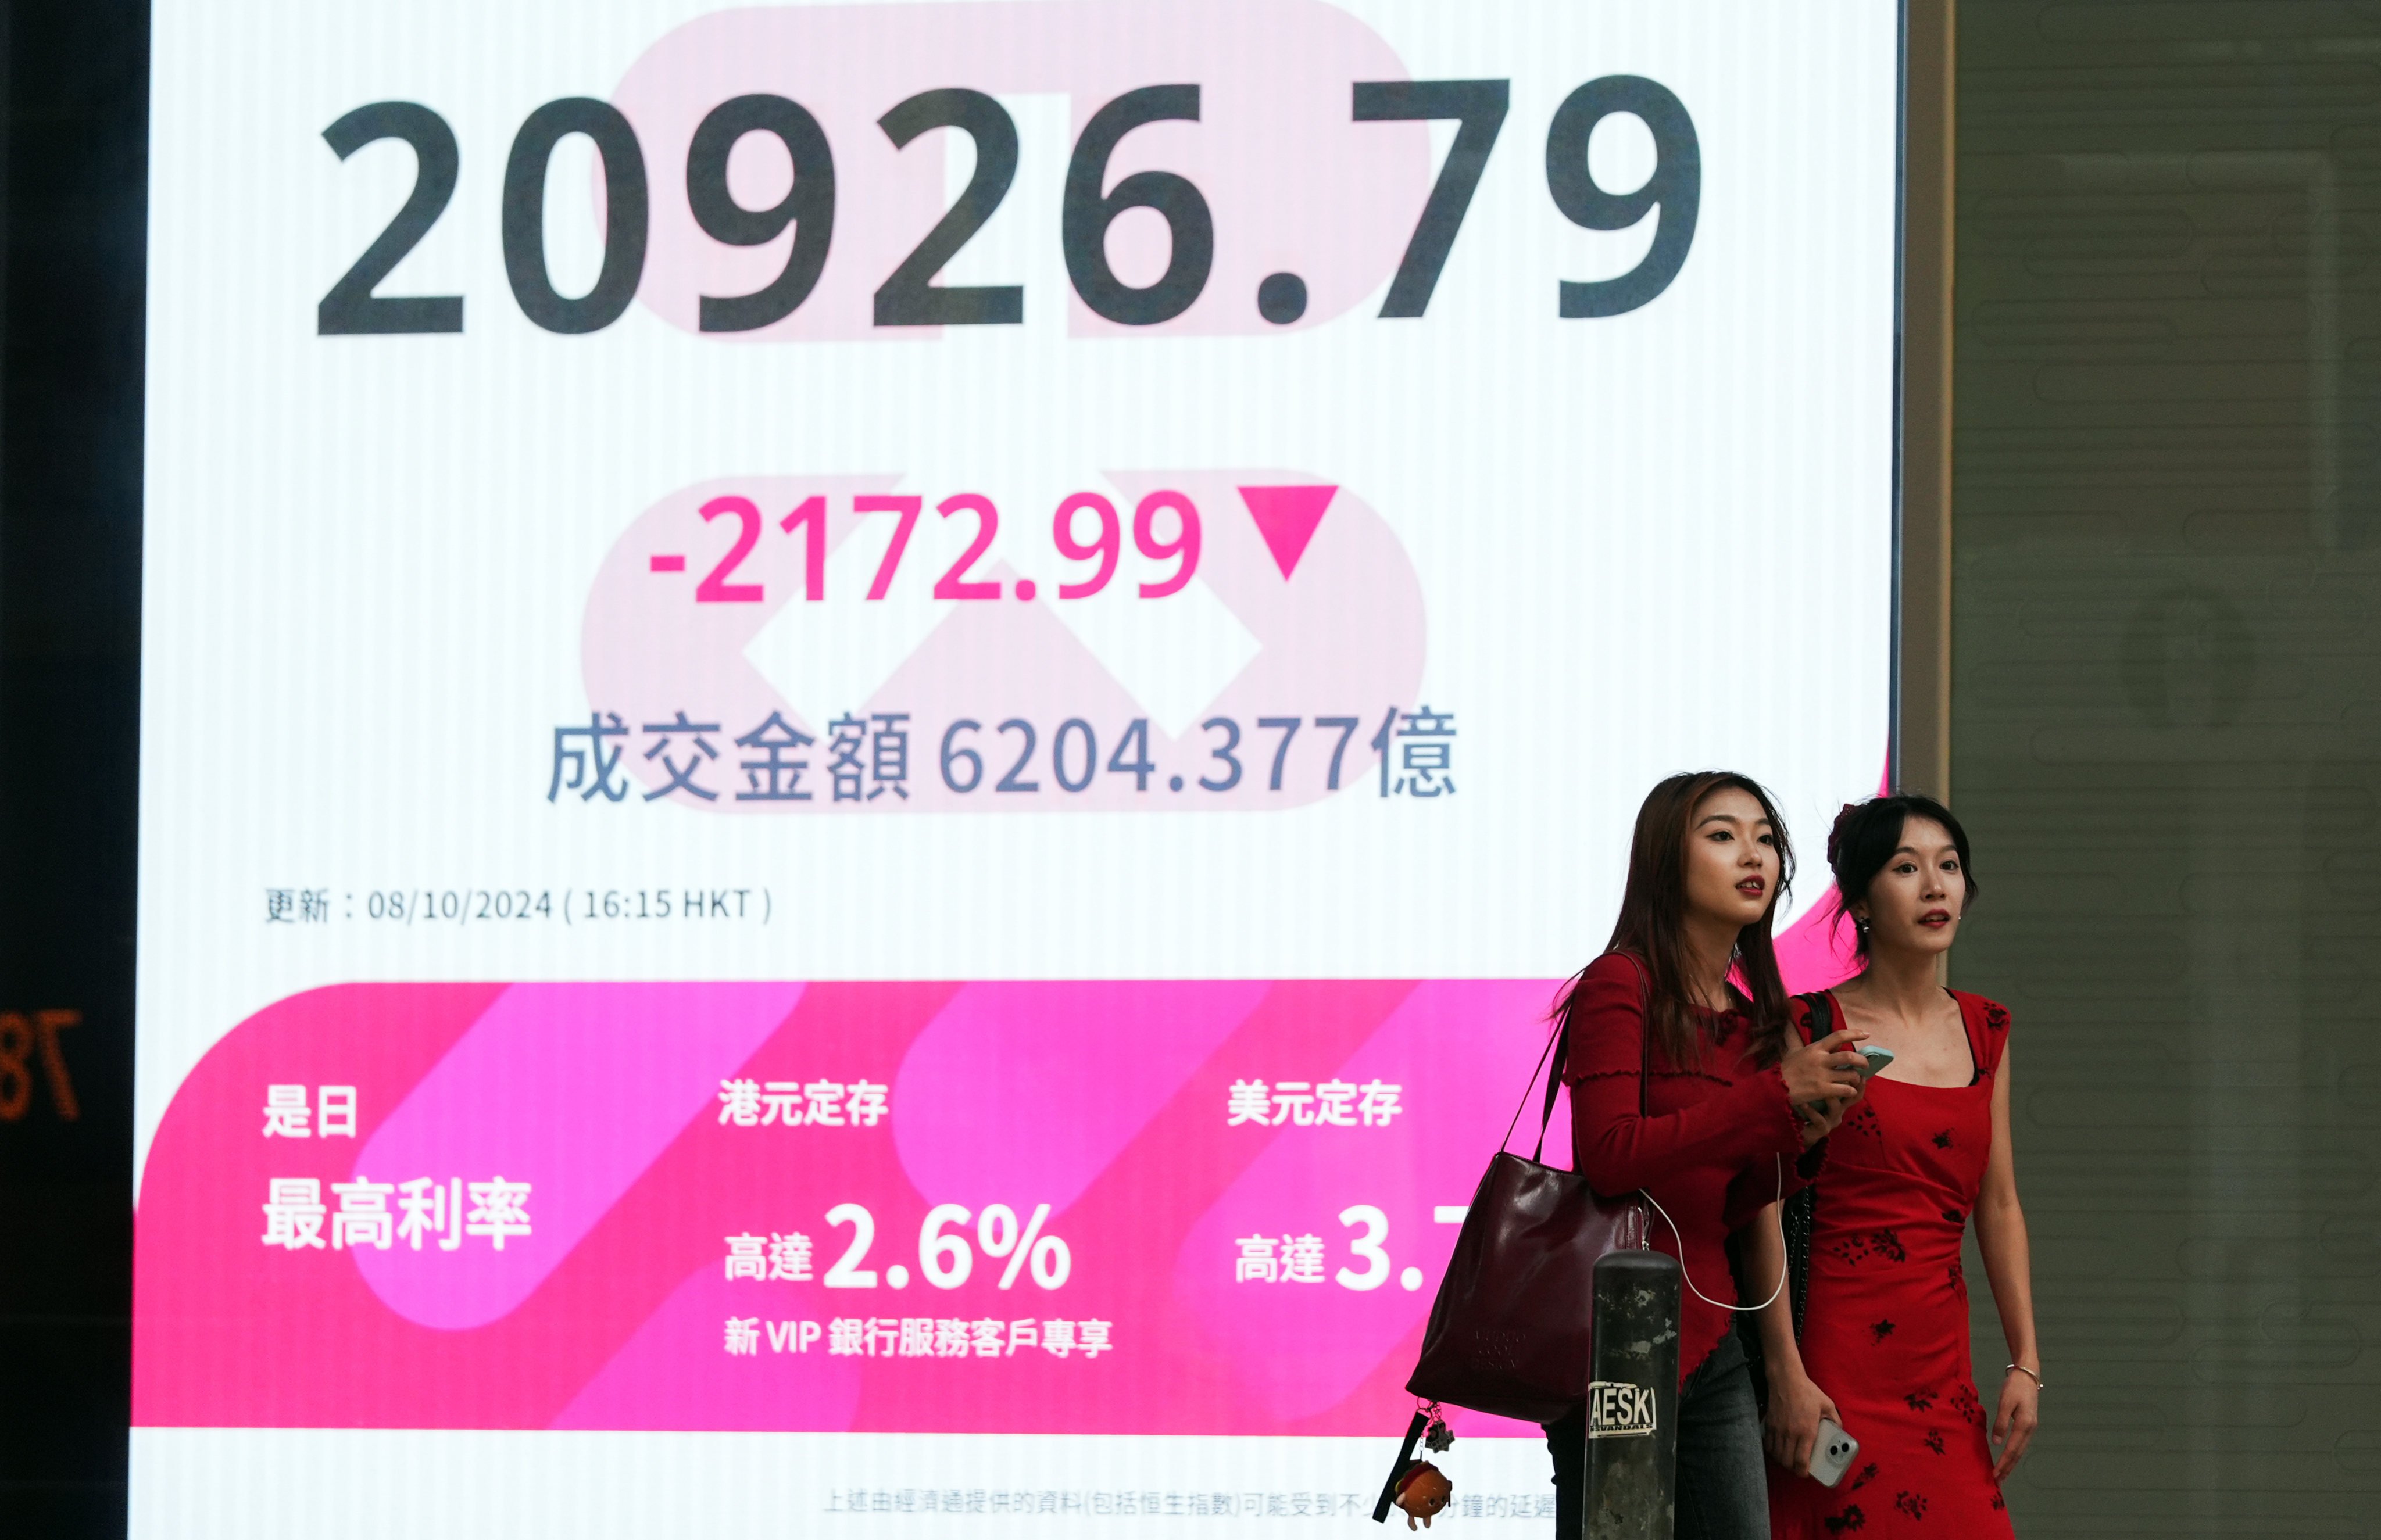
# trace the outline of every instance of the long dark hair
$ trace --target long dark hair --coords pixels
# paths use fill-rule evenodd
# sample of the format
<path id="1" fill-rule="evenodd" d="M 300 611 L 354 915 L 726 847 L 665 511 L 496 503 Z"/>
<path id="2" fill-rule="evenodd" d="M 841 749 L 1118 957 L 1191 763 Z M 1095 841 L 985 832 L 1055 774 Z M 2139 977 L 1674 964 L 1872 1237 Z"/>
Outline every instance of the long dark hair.
<path id="1" fill-rule="evenodd" d="M 1749 776 L 1728 771 L 1705 771 L 1667 777 L 1648 792 L 1636 819 L 1620 911 L 1606 952 L 1629 953 L 1644 968 L 1647 977 L 1646 1028 L 1653 1043 L 1673 1066 L 1697 1066 L 1711 1037 L 1701 1026 L 1687 986 L 1685 963 L 1686 846 L 1697 806 L 1716 790 L 1742 790 L 1757 801 L 1770 825 L 1781 868 L 1776 893 L 1759 919 L 1739 930 L 1734 963 L 1752 1005 L 1752 1062 L 1774 1064 L 1784 1051 L 1788 1020 L 1785 992 L 1771 937 L 1774 916 L 1791 883 L 1794 863 L 1787 830 L 1767 791 Z M 1580 978 L 1576 976 L 1564 994 L 1560 1013 L 1568 1028 Z"/>
<path id="2" fill-rule="evenodd" d="M 1851 904 L 1865 900 L 1875 878 L 1901 846 L 1906 821 L 1914 817 L 1936 821 L 1950 836 L 1959 858 L 1965 890 L 1962 914 L 1981 891 L 1972 873 L 1969 838 L 1957 818 L 1941 802 L 1919 793 L 1899 793 L 1846 805 L 1837 819 L 1827 840 L 1826 855 L 1835 882 L 1838 912 L 1850 918 Z M 1868 928 L 1854 922 L 1858 953 L 1864 965 L 1871 952 Z"/>

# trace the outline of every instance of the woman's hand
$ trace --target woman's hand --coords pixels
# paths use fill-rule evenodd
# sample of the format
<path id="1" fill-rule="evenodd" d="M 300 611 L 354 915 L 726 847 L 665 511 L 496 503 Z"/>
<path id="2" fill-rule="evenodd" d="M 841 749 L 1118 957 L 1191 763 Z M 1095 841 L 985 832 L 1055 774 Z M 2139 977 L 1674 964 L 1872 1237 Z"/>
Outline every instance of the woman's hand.
<path id="1" fill-rule="evenodd" d="M 1850 1047 L 1870 1036 L 1862 1029 L 1846 1028 L 1784 1054 L 1779 1065 L 1790 1103 L 1807 1118 L 1803 1139 L 1806 1147 L 1833 1131 L 1849 1107 L 1862 1092 L 1862 1056 Z"/>
<path id="2" fill-rule="evenodd" d="M 1807 1474 L 1822 1417 L 1842 1421 L 1834 1402 L 1804 1374 L 1797 1368 L 1781 1373 L 1773 1370 L 1769 1377 L 1769 1396 L 1764 1431 L 1764 1444 L 1772 1461 L 1798 1474 Z"/>
<path id="3" fill-rule="evenodd" d="M 1996 1483 L 2006 1478 L 2022 1460 L 2038 1425 L 2040 1388 L 2038 1381 L 2021 1370 L 2012 1368 L 2005 1372 L 1991 1438 L 2000 1447 L 1992 1475 Z"/>

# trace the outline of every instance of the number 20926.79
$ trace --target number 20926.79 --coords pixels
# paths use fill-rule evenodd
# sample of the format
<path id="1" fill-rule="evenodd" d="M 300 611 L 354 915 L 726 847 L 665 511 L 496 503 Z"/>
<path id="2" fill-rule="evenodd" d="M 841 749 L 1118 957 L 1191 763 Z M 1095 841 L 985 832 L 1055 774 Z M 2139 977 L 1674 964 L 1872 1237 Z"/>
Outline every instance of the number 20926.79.
<path id="1" fill-rule="evenodd" d="M 550 333 L 586 333 L 609 326 L 626 311 L 643 276 L 650 212 L 646 164 L 637 132 L 618 108 L 596 98 L 565 97 L 534 109 L 516 134 L 503 176 L 501 236 L 508 284 L 524 316 Z M 1631 228 L 1659 207 L 1655 236 L 1637 267 L 1611 280 L 1558 283 L 1560 317 L 1597 318 L 1632 311 L 1662 294 L 1683 267 L 1694 236 L 1701 195 L 1699 139 L 1688 110 L 1667 88 L 1642 77 L 1614 74 L 1579 85 L 1555 112 L 1545 145 L 1545 187 L 1557 212 L 1573 224 L 1600 232 Z M 1121 139 L 1147 123 L 1200 120 L 1201 87 L 1165 83 L 1125 91 L 1094 113 L 1075 143 L 1063 184 L 1061 241 L 1070 285 L 1088 309 L 1118 325 L 1154 326 L 1183 314 L 1203 294 L 1212 269 L 1216 231 L 1205 196 L 1184 176 L 1141 170 L 1107 187 L 1107 164 Z M 690 213 L 709 238 L 732 247 L 761 247 L 794 228 L 783 269 L 758 291 L 698 297 L 702 332 L 751 332 L 794 314 L 817 286 L 834 236 L 838 185 L 826 133 L 808 109 L 783 95 L 736 96 L 711 110 L 690 138 L 685 175 Z M 931 282 L 991 217 L 1007 193 L 1019 163 L 1019 136 L 1009 113 L 992 94 L 946 87 L 910 96 L 877 122 L 897 150 L 938 127 L 965 132 L 975 145 L 975 171 L 957 200 L 873 293 L 876 327 L 1016 324 L 1023 319 L 1023 285 L 939 285 Z M 463 330 L 463 296 L 382 297 L 372 291 L 433 227 L 456 189 L 461 152 L 446 120 L 419 102 L 386 101 L 358 107 L 331 123 L 323 137 L 342 160 L 380 139 L 402 139 L 417 152 L 416 183 L 394 218 L 318 303 L 319 334 L 458 333 Z M 1510 82 L 1501 79 L 1354 82 L 1350 104 L 1355 122 L 1454 120 L 1460 126 L 1398 267 L 1379 316 L 1406 319 L 1423 315 L 1508 114 Z M 604 168 L 604 261 L 589 292 L 568 297 L 554 287 L 544 250 L 543 208 L 553 150 L 573 134 L 592 140 Z M 1588 169 L 1587 147 L 1596 125 L 1617 113 L 1641 119 L 1654 141 L 1654 169 L 1642 186 L 1624 194 L 1605 190 Z M 749 134 L 774 136 L 789 154 L 795 175 L 781 200 L 764 210 L 739 205 L 727 186 L 730 152 Z M 1168 265 L 1149 285 L 1127 285 L 1109 265 L 1108 226 L 1131 209 L 1154 211 L 1170 231 Z M 1264 321 L 1286 325 L 1305 313 L 1304 282 L 1286 272 L 1266 277 L 1254 298 Z"/>

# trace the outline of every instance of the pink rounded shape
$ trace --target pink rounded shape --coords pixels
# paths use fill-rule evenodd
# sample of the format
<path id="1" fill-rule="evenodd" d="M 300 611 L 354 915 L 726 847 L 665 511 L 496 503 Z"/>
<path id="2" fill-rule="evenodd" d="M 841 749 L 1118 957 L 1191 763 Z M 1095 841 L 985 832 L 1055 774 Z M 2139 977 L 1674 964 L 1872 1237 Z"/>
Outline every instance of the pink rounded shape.
<path id="1" fill-rule="evenodd" d="M 1037 588 L 1033 580 L 1030 578 L 1020 578 L 1016 582 L 1014 589 L 1016 598 L 1020 600 L 1031 601 L 1036 597 Z"/>
<path id="2" fill-rule="evenodd" d="M 1047 604 L 956 603 L 866 701 L 786 699 L 746 654 L 761 628 L 806 588 L 805 541 L 766 536 L 735 569 L 735 584 L 760 589 L 760 602 L 691 604 L 685 580 L 653 581 L 648 553 L 660 549 L 686 553 L 688 572 L 709 572 L 730 552 L 736 520 L 705 520 L 701 510 L 728 498 L 761 509 L 765 525 L 824 497 L 828 511 L 824 546 L 831 553 L 865 522 L 855 498 L 885 491 L 904 479 L 890 474 L 838 478 L 740 476 L 696 484 L 663 498 L 629 526 L 594 578 L 581 628 L 587 698 L 628 722 L 667 721 L 681 709 L 736 736 L 776 712 L 793 728 L 820 738 L 836 712 L 900 711 L 925 725 L 960 720 L 1122 723 L 1152 713 Z M 1277 468 L 1105 470 L 1118 503 L 1150 506 L 1164 527 L 1188 504 L 1204 532 L 1196 577 L 1261 646 L 1197 715 L 1246 721 L 1291 709 L 1328 714 L 1353 701 L 1413 701 L 1422 676 L 1427 629 L 1421 579 L 1391 525 L 1350 489 L 1305 472 Z M 1301 734 L 1280 790 L 1246 778 L 1235 794 L 1154 798 L 1135 775 L 1101 774 L 1077 797 L 982 797 L 952 792 L 931 772 L 908 799 L 771 801 L 669 799 L 693 813 L 906 815 L 925 813 L 1284 809 L 1325 798 L 1329 734 Z M 1147 730 L 1147 759 L 1163 775 L 1176 763 L 1209 764 L 1206 734 L 1193 727 L 1178 741 L 1155 723 Z M 1361 786 L 1374 752 L 1359 742 L 1342 763 L 1341 789 Z M 1025 598 L 1026 580 L 996 560 L 978 569 L 1003 591 Z M 657 789 L 666 773 L 638 749 L 619 768 Z"/>
<path id="3" fill-rule="evenodd" d="M 959 85 L 998 95 L 1063 95 L 1070 148 L 1101 107 L 1127 91 L 1164 81 L 1199 84 L 1199 120 L 1153 122 L 1128 134 L 1107 159 L 1105 188 L 1152 169 L 1185 177 L 1207 203 L 1215 237 L 1208 283 L 1186 311 L 1153 329 L 1131 327 L 1093 314 L 1068 285 L 1035 292 L 1030 305 L 1062 304 L 1071 337 L 1270 333 L 1246 298 L 1267 273 L 1287 269 L 1305 275 L 1312 303 L 1295 325 L 1315 326 L 1357 309 L 1390 277 L 1430 195 L 1433 158 L 1427 124 L 1357 121 L 1349 115 L 1349 81 L 1407 79 L 1411 72 L 1384 37 L 1328 0 L 1143 0 L 1123 8 L 1104 0 L 1008 0 L 1008 4 L 751 5 L 717 9 L 665 33 L 631 65 L 610 95 L 644 146 L 653 218 L 640 301 L 670 324 L 712 342 L 861 341 L 912 346 L 941 329 L 874 325 L 873 292 L 946 210 L 946 133 L 896 146 L 876 122 L 890 105 L 924 90 Z M 832 241 L 814 290 L 792 314 L 750 333 L 700 333 L 699 297 L 751 294 L 783 270 L 793 230 L 757 249 L 723 245 L 699 228 L 685 192 L 687 152 L 699 123 L 724 100 L 754 91 L 788 97 L 813 115 L 831 148 L 838 193 Z M 1165 218 L 1145 207 L 1123 211 L 1104 234 L 1111 270 L 1128 286 L 1154 284 L 1170 263 L 1173 236 Z M 751 133 L 730 152 L 727 180 L 736 201 L 750 210 L 772 207 L 788 185 L 788 163 L 774 135 Z"/>

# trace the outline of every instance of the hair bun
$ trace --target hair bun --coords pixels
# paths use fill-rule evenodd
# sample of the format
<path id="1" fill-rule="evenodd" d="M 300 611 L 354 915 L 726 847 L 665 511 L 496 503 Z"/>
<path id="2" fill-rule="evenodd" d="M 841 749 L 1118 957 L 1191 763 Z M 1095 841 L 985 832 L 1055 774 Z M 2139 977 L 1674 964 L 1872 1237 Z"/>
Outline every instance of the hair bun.
<path id="1" fill-rule="evenodd" d="M 1848 802 L 1842 806 L 1832 825 L 1825 844 L 1825 855 L 1832 867 L 1839 856 L 1842 838 L 1847 826 L 1864 803 Z"/>

